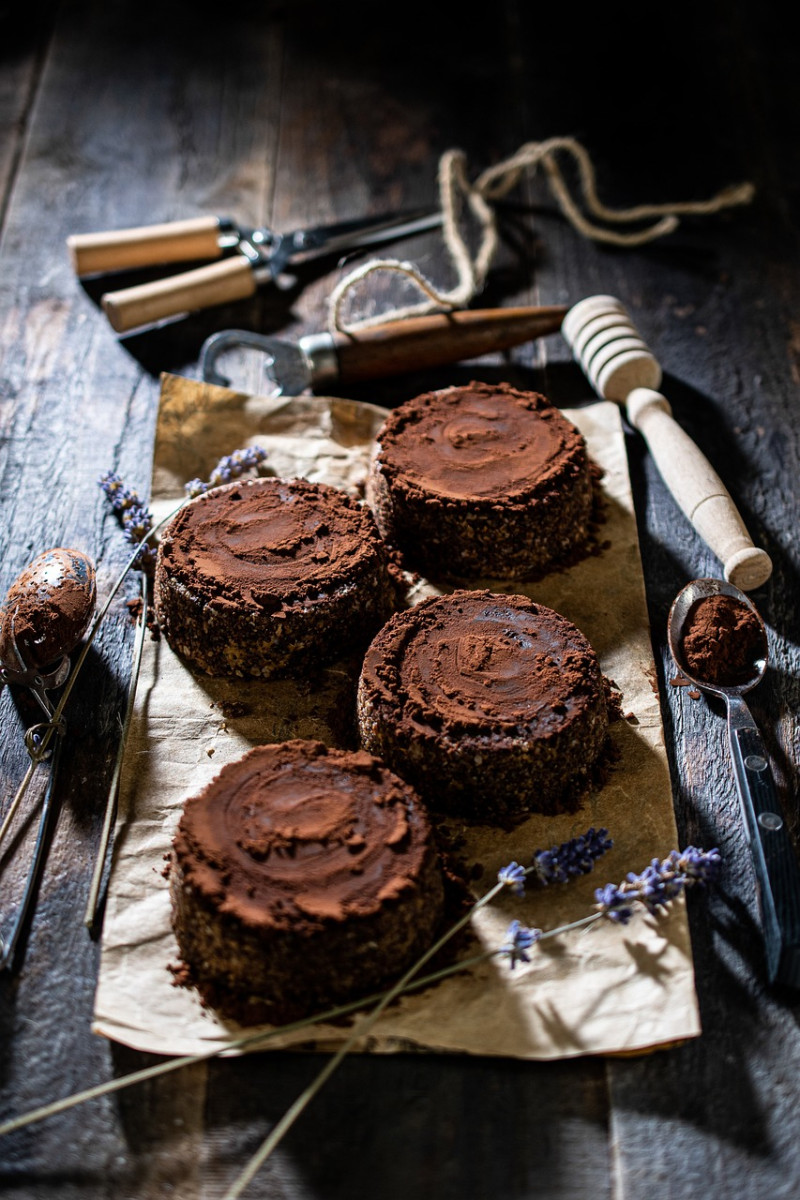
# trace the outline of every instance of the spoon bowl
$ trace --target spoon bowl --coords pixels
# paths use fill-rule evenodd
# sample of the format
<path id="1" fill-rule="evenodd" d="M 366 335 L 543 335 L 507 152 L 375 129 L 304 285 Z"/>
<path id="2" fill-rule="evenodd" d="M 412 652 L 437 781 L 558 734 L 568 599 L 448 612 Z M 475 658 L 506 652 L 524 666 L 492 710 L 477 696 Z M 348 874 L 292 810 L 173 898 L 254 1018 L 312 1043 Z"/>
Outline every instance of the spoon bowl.
<path id="1" fill-rule="evenodd" d="M 743 697 L 764 678 L 768 659 L 768 643 L 765 625 L 751 600 L 733 584 L 715 579 L 696 579 L 684 586 L 670 608 L 667 632 L 670 651 L 681 674 L 694 686 L 725 700 L 729 743 L 745 831 L 750 846 L 757 883 L 769 981 L 794 988 L 800 988 L 800 868 L 781 810 L 780 802 L 762 737 Z"/>
<path id="2" fill-rule="evenodd" d="M 669 613 L 667 632 L 671 654 L 682 675 L 697 687 L 723 697 L 727 694 L 740 696 L 753 688 L 763 679 L 768 663 L 768 642 L 765 624 L 754 604 L 746 594 L 729 582 L 711 578 L 691 580 L 674 600 Z M 713 635 L 704 637 L 704 628 L 708 629 L 712 612 L 716 614 L 718 624 Z"/>

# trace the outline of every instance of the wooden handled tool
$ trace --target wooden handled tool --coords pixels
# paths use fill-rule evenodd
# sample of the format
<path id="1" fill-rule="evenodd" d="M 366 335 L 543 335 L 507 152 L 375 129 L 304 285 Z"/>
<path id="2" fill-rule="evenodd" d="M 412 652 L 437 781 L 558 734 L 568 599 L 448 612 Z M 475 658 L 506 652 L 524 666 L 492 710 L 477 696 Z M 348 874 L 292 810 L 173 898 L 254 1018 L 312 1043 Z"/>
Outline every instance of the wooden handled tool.
<path id="1" fill-rule="evenodd" d="M 765 584 L 773 569 L 768 553 L 754 544 L 726 487 L 698 447 L 674 420 L 669 402 L 658 390 L 662 376 L 660 365 L 647 347 L 621 302 L 610 295 L 591 296 L 572 307 L 565 317 L 561 332 L 599 395 L 624 406 L 631 425 L 641 432 L 668 488 L 686 516 L 723 565 L 725 579 L 746 592 Z"/>
<path id="2" fill-rule="evenodd" d="M 535 306 L 503 309 L 465 310 L 397 320 L 349 333 L 320 333 L 303 336 L 296 342 L 242 330 L 225 330 L 208 338 L 201 349 L 201 370 L 204 381 L 226 387 L 230 381 L 216 369 L 221 354 L 242 345 L 263 352 L 268 358 L 268 373 L 274 385 L 273 394 L 297 395 L 308 389 L 314 391 L 333 383 L 354 383 L 414 370 L 423 370 L 499 351 L 559 331 L 567 309 L 563 306 Z"/>
<path id="3" fill-rule="evenodd" d="M 155 264 L 163 264 L 221 257 L 223 250 L 223 234 L 231 223 L 215 216 L 203 216 L 177 221 L 125 229 L 69 235 L 67 245 L 73 267 L 77 275 L 82 277 L 104 272 L 129 269 Z"/>
<path id="4" fill-rule="evenodd" d="M 120 334 L 169 318 L 252 296 L 260 285 L 281 278 L 290 266 L 328 255 L 336 255 L 418 234 L 440 226 L 443 216 L 439 210 L 417 209 L 369 216 L 279 233 L 266 226 L 246 229 L 227 217 L 203 216 L 169 223 L 69 236 L 67 243 L 72 265 L 79 276 L 153 265 L 186 262 L 202 258 L 220 260 L 158 280 L 104 293 L 100 302 L 113 329 Z"/>

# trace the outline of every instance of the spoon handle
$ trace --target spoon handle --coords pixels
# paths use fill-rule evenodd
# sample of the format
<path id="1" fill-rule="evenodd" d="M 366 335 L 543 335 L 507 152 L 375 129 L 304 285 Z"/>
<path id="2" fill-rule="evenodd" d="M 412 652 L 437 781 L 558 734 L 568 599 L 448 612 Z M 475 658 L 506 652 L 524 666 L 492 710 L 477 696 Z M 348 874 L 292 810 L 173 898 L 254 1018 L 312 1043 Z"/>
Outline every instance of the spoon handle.
<path id="1" fill-rule="evenodd" d="M 742 697 L 728 696 L 727 701 L 728 727 L 735 774 L 758 884 L 769 980 L 794 988 L 800 987 L 800 871 L 792 842 L 787 831 L 763 739 Z"/>

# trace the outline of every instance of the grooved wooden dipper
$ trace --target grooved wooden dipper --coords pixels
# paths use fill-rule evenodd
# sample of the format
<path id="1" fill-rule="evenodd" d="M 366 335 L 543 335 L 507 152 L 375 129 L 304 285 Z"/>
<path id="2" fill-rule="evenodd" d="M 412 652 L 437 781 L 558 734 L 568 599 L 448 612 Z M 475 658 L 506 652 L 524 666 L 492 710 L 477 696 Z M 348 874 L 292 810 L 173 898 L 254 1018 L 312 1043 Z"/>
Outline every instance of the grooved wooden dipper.
<path id="1" fill-rule="evenodd" d="M 596 294 L 574 305 L 565 316 L 561 330 L 575 357 L 600 396 L 624 406 L 629 422 L 643 435 L 659 471 L 680 508 L 723 565 L 725 580 L 746 592 L 765 584 L 773 569 L 769 555 L 754 544 L 727 489 L 699 448 L 674 420 L 669 402 L 658 390 L 662 377 L 661 368 L 639 333 L 621 302 L 612 296 Z"/>

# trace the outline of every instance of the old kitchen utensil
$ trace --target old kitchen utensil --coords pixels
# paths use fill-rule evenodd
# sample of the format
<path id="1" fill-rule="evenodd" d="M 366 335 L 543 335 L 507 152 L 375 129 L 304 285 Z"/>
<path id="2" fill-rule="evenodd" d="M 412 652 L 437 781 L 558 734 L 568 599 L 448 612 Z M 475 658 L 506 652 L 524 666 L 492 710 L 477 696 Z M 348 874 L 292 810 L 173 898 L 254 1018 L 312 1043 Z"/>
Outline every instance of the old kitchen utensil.
<path id="1" fill-rule="evenodd" d="M 222 331 L 209 337 L 202 347 L 200 361 L 203 381 L 229 387 L 230 380 L 218 370 L 218 360 L 224 353 L 243 345 L 266 355 L 265 371 L 273 384 L 272 394 L 298 395 L 307 389 L 317 391 L 333 383 L 349 384 L 412 370 L 422 370 L 502 350 L 559 331 L 567 309 L 563 306 L 537 306 L 505 309 L 465 310 L 396 320 L 347 334 L 318 333 L 302 337 L 296 342 L 241 330 Z"/>
<path id="2" fill-rule="evenodd" d="M 48 720 L 26 731 L 26 740 L 32 761 L 0 827 L 0 845 L 8 831 L 40 756 L 53 744 L 38 830 L 26 883 L 9 935 L 0 939 L 0 970 L 14 969 L 21 937 L 31 911 L 44 865 L 56 812 L 54 787 L 65 727 L 47 693 L 65 684 L 70 668 L 69 655 L 85 635 L 94 614 L 96 599 L 95 564 L 81 551 L 59 547 L 40 554 L 15 578 L 0 609 L 0 683 L 27 687 Z"/>
<path id="3" fill-rule="evenodd" d="M 396 240 L 440 226 L 442 212 L 420 209 L 362 218 L 280 234 L 268 228 L 246 229 L 228 218 L 209 216 L 168 223 L 113 231 L 71 235 L 66 241 L 75 271 L 83 277 L 109 271 L 206 259 L 221 261 L 148 283 L 108 292 L 101 297 L 101 304 L 115 332 L 124 332 L 170 317 L 253 296 L 259 284 L 278 281 L 290 267 L 315 259 Z"/>
<path id="4" fill-rule="evenodd" d="M 696 579 L 685 586 L 673 602 L 668 619 L 668 642 L 679 671 L 696 687 L 722 698 L 726 704 L 728 733 L 737 787 L 757 880 L 769 980 L 793 987 L 800 987 L 800 869 L 786 826 L 762 737 L 743 697 L 762 680 L 767 666 L 768 642 L 762 619 L 748 597 L 730 583 L 714 579 Z M 718 597 L 728 599 L 727 610 L 714 616 L 715 629 L 706 645 L 700 606 Z M 748 612 L 750 633 L 742 619 Z M 736 612 L 741 605 L 746 612 Z"/>
<path id="5" fill-rule="evenodd" d="M 657 391 L 662 377 L 661 367 L 642 339 L 621 302 L 612 296 L 599 295 L 586 298 L 571 308 L 563 321 L 562 333 L 597 392 L 604 398 L 624 405 L 630 424 L 642 433 L 667 486 L 692 525 L 723 564 L 725 578 L 747 592 L 764 584 L 772 572 L 772 563 L 766 552 L 754 545 L 727 489 L 704 455 L 673 418 L 668 400 Z"/>

